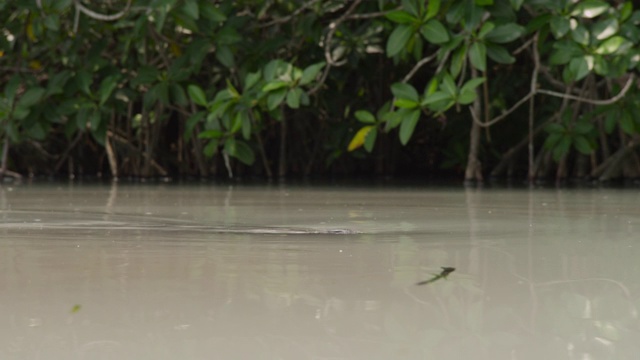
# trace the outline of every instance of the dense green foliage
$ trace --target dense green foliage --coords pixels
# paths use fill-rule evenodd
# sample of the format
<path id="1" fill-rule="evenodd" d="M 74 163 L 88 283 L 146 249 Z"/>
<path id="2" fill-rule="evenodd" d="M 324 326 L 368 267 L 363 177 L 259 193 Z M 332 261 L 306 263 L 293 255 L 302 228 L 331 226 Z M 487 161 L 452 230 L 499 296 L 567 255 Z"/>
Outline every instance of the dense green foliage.
<path id="1" fill-rule="evenodd" d="M 634 74 L 640 58 L 640 13 L 630 1 L 482 0 L 116 0 L 37 0 L 0 2 L 0 16 L 5 19 L 0 41 L 0 139 L 3 145 L 1 174 L 109 173 L 113 176 L 193 175 L 199 176 L 243 174 L 274 176 L 330 173 L 375 174 L 464 172 L 466 180 L 482 180 L 485 175 L 544 177 L 590 176 L 602 179 L 640 176 L 640 99 Z"/>

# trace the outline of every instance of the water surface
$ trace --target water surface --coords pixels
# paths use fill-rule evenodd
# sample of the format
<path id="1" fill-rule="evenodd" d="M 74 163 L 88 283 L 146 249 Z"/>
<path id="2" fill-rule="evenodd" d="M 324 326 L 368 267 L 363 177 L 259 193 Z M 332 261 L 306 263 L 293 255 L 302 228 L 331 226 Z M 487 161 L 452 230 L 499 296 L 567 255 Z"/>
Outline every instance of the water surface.
<path id="1" fill-rule="evenodd" d="M 636 359 L 640 353 L 640 264 L 639 260 L 640 192 L 628 190 L 556 190 L 312 188 L 283 186 L 78 186 L 8 186 L 0 187 L 0 359 L 486 359 Z M 423 286 L 414 285 L 440 272 L 442 266 L 457 268 L 448 277 Z"/>

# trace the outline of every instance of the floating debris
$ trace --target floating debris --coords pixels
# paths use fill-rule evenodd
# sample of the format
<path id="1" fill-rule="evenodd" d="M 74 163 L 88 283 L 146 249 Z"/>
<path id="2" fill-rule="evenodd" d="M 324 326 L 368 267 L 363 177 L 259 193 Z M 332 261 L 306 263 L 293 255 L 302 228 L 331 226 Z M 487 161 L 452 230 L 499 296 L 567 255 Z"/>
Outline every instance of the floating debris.
<path id="1" fill-rule="evenodd" d="M 438 280 L 443 278 L 446 279 L 448 275 L 452 273 L 456 269 L 453 267 L 441 267 L 442 271 L 438 274 L 435 274 L 434 277 L 424 281 L 416 283 L 416 285 L 424 285 L 432 283 Z"/>
<path id="2" fill-rule="evenodd" d="M 78 312 L 80 311 L 82 306 L 78 304 L 77 304 L 73 306 L 70 312 L 73 314 Z"/>

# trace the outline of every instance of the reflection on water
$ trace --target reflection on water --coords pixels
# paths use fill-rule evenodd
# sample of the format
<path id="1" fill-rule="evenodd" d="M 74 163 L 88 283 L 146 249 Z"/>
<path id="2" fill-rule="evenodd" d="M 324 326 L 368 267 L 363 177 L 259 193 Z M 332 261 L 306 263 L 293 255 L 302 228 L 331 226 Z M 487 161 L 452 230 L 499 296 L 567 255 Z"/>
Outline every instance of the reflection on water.
<path id="1" fill-rule="evenodd" d="M 640 353 L 638 231 L 640 221 L 639 192 L 606 190 L 457 190 L 264 187 L 165 186 L 68 186 L 21 186 L 0 188 L 0 359 L 636 359 Z M 414 284 L 443 275 L 443 267 L 456 270 L 421 287 Z"/>

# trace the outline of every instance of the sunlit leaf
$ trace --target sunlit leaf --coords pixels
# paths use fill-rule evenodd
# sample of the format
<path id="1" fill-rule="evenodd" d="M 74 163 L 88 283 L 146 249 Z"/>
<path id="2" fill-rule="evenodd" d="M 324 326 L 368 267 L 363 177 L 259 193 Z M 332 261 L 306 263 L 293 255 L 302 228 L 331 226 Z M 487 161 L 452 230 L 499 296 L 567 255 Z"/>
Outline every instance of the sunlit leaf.
<path id="1" fill-rule="evenodd" d="M 593 18 L 598 16 L 608 10 L 610 6 L 607 2 L 600 0 L 582 0 L 577 2 L 571 14 L 573 16 L 580 16 L 586 18 Z"/>
<path id="2" fill-rule="evenodd" d="M 612 54 L 616 52 L 622 48 L 631 47 L 631 42 L 621 36 L 614 36 L 609 38 L 604 41 L 597 47 L 596 52 L 598 54 L 605 55 Z"/>
<path id="3" fill-rule="evenodd" d="M 594 24 L 591 30 L 597 40 L 603 40 L 608 38 L 614 35 L 618 32 L 619 28 L 619 24 L 616 18 L 609 18 L 598 22 Z"/>
<path id="4" fill-rule="evenodd" d="M 558 15 L 553 17 L 552 17 L 550 21 L 550 25 L 551 31 L 555 38 L 558 39 L 564 36 L 570 29 L 570 20 L 562 16 Z"/>

